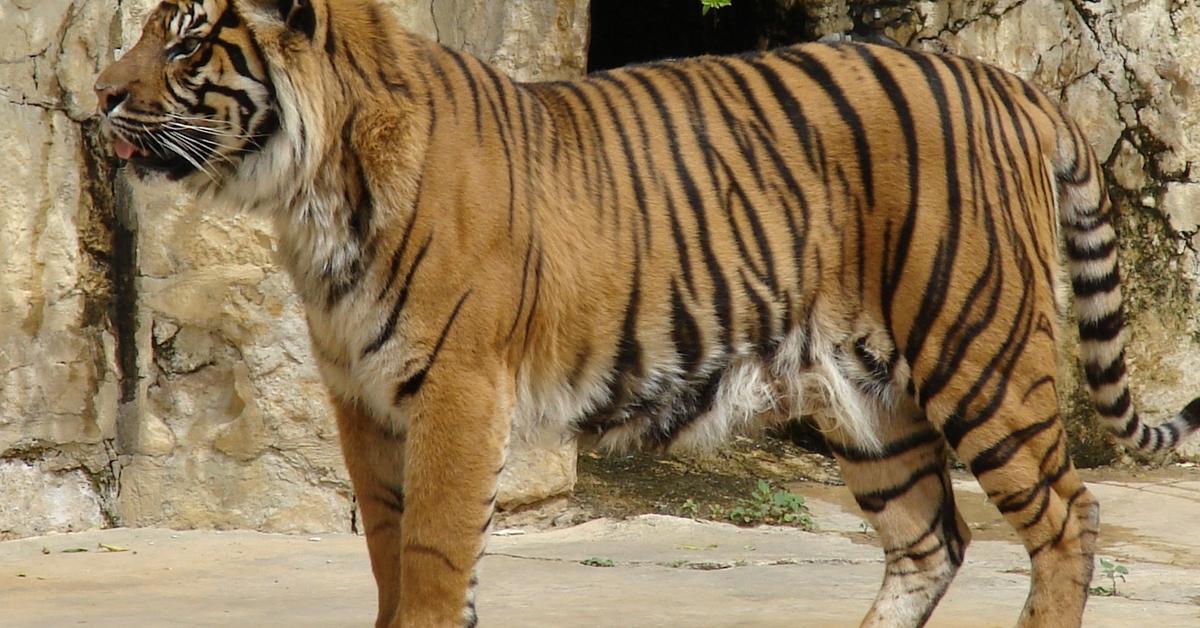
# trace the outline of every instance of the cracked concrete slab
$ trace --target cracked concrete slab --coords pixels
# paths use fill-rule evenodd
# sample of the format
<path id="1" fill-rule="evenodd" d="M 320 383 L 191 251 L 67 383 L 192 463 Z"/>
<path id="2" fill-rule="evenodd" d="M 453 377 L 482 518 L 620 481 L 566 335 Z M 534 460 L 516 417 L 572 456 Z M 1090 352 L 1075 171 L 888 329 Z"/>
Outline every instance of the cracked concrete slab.
<path id="1" fill-rule="evenodd" d="M 814 532 L 774 527 L 748 528 L 651 514 L 622 521 L 597 520 L 573 527 L 543 531 L 501 530 L 494 534 L 482 566 L 480 608 L 485 625 L 544 627 L 581 626 L 643 627 L 689 625 L 720 627 L 855 626 L 873 597 L 882 573 L 881 553 L 832 491 L 811 486 L 809 501 L 820 529 Z M 363 538 L 350 535 L 292 536 L 239 531 L 217 532 L 118 529 L 0 542 L 0 606 L 5 626 L 35 628 L 85 623 L 90 626 L 363 626 L 371 623 L 375 601 Z M 1157 628 L 1200 626 L 1200 543 L 1181 533 L 1200 516 L 1200 477 L 1155 481 L 1091 481 L 1105 509 L 1100 554 L 1129 568 L 1114 597 L 1092 596 L 1085 626 L 1143 626 L 1151 616 Z M 1010 626 L 1018 615 L 1027 588 L 1027 558 L 1019 544 L 1002 530 L 992 530 L 985 511 L 967 513 L 977 533 L 961 573 L 929 625 L 947 627 Z M 973 482 L 956 482 L 958 501 L 966 510 L 984 500 Z M 1100 574 L 1094 584 L 1108 584 Z"/>

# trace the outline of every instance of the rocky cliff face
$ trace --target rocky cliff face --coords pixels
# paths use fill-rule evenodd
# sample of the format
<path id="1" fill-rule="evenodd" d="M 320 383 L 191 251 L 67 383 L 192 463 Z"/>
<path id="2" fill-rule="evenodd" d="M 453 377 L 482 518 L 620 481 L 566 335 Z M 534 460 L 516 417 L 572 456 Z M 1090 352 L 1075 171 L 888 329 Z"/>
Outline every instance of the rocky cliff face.
<path id="1" fill-rule="evenodd" d="M 110 524 L 186 527 L 245 527 L 278 531 L 347 530 L 355 526 L 355 511 L 326 397 L 312 361 L 302 315 L 287 276 L 273 261 L 273 237 L 265 220 L 216 207 L 201 207 L 174 188 L 133 186 L 121 175 L 98 136 L 91 85 L 97 72 L 135 42 L 154 0 L 14 0 L 0 4 L 0 135 L 7 150 L 0 152 L 0 537 Z M 390 4 L 410 28 L 490 60 L 522 79 L 567 78 L 584 72 L 588 2 L 393 0 Z M 525 452 L 518 443 L 500 498 L 511 506 L 569 490 L 574 480 L 574 449 Z"/>
<path id="2" fill-rule="evenodd" d="M 345 530 L 354 526 L 354 508 L 325 397 L 309 354 L 307 335 L 287 277 L 273 261 L 271 231 L 261 219 L 194 204 L 175 190 L 130 188 L 98 139 L 90 85 L 96 73 L 136 39 L 151 0 L 10 0 L 0 4 L 0 230 L 0 537 L 109 524 L 238 527 L 283 531 Z M 1134 336 L 1129 360 L 1146 415 L 1171 413 L 1200 389 L 1200 173 L 1200 157 L 1200 4 L 1166 0 L 949 0 L 918 2 L 785 1 L 803 4 L 815 21 L 810 30 L 881 29 L 904 44 L 984 58 L 1031 79 L 1061 101 L 1089 132 L 1122 207 L 1123 258 Z M 496 62 L 520 78 L 565 78 L 582 73 L 587 35 L 588 0 L 394 0 L 390 3 L 409 27 Z M 501 499 L 513 505 L 565 490 L 574 478 L 574 457 L 570 449 L 515 453 Z M 1083 452 L 1098 461 L 1111 457 L 1075 393 L 1068 391 Z"/>

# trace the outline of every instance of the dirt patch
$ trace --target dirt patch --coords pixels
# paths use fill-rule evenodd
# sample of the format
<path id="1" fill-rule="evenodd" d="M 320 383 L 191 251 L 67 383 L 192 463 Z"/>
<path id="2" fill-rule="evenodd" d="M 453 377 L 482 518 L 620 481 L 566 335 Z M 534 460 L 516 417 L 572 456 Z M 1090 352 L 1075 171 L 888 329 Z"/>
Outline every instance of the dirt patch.
<path id="1" fill-rule="evenodd" d="M 577 487 L 573 495 L 530 510 L 504 515 L 500 525 L 540 528 L 575 524 L 599 517 L 622 519 L 648 513 L 725 520 L 730 510 L 751 496 L 759 479 L 775 488 L 833 505 L 846 514 L 861 518 L 861 511 L 842 482 L 837 464 L 832 458 L 774 436 L 760 439 L 738 438 L 727 447 L 705 454 L 679 455 L 644 453 L 616 454 L 585 452 L 579 458 Z M 956 489 L 956 504 L 971 529 L 973 540 L 993 540 L 1021 544 L 1018 535 L 980 491 Z M 1200 473 L 1193 465 L 1175 465 L 1160 467 L 1122 465 L 1080 470 L 1084 482 L 1171 482 L 1177 480 L 1194 480 Z M 1146 541 L 1133 531 L 1106 521 L 1100 546 L 1114 549 L 1125 543 Z M 840 533 L 858 542 L 873 543 L 874 532 L 844 530 Z M 951 473 L 955 480 L 974 483 L 972 475 L 956 464 Z"/>
<path id="2" fill-rule="evenodd" d="M 841 485 L 840 474 L 833 459 L 798 447 L 789 442 L 774 438 L 755 440 L 740 437 L 729 446 L 709 453 L 690 455 L 623 454 L 583 453 L 579 459 L 578 478 L 573 504 L 593 516 L 620 518 L 647 513 L 706 517 L 715 512 L 727 512 L 752 494 L 759 479 L 764 480 L 776 487 L 790 486 L 799 481 L 821 485 Z"/>

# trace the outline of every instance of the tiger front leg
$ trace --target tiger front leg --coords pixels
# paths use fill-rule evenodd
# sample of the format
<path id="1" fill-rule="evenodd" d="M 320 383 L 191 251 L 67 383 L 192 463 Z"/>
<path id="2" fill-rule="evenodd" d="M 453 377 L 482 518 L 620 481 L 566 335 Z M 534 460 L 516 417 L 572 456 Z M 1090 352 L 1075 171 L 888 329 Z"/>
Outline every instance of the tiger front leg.
<path id="1" fill-rule="evenodd" d="M 478 365 L 457 367 L 441 362 L 437 379 L 430 378 L 408 402 L 413 409 L 407 431 L 404 475 L 405 501 L 399 551 L 401 573 L 399 611 L 390 625 L 412 628 L 476 626 L 477 620 L 474 598 L 475 569 L 483 553 L 495 506 L 497 481 L 501 470 L 511 422 L 511 396 L 496 383 L 502 378 L 478 376 Z"/>
<path id="2" fill-rule="evenodd" d="M 399 608 L 401 572 L 400 548 L 402 516 L 405 510 L 404 479 L 405 436 L 386 429 L 383 422 L 371 416 L 360 405 L 334 397 L 333 402 L 337 417 L 339 435 L 358 506 L 362 515 L 361 527 L 366 537 L 372 570 L 378 587 L 378 607 L 376 628 L 385 628 L 390 625 Z"/>

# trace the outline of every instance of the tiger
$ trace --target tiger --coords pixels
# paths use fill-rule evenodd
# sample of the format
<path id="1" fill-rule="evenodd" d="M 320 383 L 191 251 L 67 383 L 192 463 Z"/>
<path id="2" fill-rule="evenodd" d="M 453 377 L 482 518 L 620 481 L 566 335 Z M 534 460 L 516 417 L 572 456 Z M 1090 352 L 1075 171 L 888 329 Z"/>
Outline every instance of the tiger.
<path id="1" fill-rule="evenodd" d="M 516 82 L 483 61 L 407 31 L 375 0 L 166 0 L 150 13 L 138 42 L 96 78 L 98 112 L 116 159 L 145 182 L 178 181 L 207 204 L 263 214 L 273 222 L 279 258 L 304 306 L 314 359 L 329 392 L 378 590 L 377 626 L 476 626 L 477 569 L 496 510 L 497 484 L 511 439 L 577 437 L 594 446 L 678 451 L 707 446 L 775 420 L 810 415 L 824 433 L 846 483 L 883 545 L 886 573 L 862 626 L 924 625 L 962 564 L 971 535 L 951 492 L 950 452 L 964 462 L 1028 549 L 1032 578 L 1018 626 L 1078 626 L 1085 606 L 1099 527 L 1099 505 L 1071 464 L 1060 416 L 1057 360 L 1066 312 L 1058 293 L 1073 292 L 1080 362 L 1101 423 L 1126 447 L 1148 453 L 1169 450 L 1200 427 L 1200 398 L 1155 427 L 1139 418 L 1130 397 L 1114 215 L 1100 164 L 1079 127 L 1031 84 L 980 61 L 901 48 L 846 42 L 802 44 L 773 51 L 654 62 L 556 82 Z"/>

